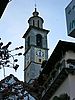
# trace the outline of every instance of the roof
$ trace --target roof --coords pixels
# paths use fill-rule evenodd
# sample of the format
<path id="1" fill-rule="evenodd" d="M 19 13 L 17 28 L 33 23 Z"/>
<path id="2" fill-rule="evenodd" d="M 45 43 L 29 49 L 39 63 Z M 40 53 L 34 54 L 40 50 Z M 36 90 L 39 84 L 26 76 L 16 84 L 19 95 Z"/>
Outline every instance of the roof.
<path id="1" fill-rule="evenodd" d="M 32 18 L 36 18 L 37 17 L 41 19 L 44 24 L 44 21 L 41 17 L 37 16 L 33 16 L 29 18 L 28 22 L 29 24 L 29 22 Z"/>
<path id="2" fill-rule="evenodd" d="M 48 61 L 44 68 L 42 72 L 43 73 L 47 74 L 50 73 L 50 72 L 53 68 L 57 61 L 58 62 L 60 60 L 65 53 L 66 51 L 70 50 L 75 52 L 75 43 L 71 42 L 63 41 L 59 40 L 59 41 L 55 48 L 53 52 L 48 60 Z"/>
<path id="3" fill-rule="evenodd" d="M 28 22 L 28 24 L 30 20 L 37 17 L 38 19 L 39 17 L 42 21 L 43 24 L 44 20 L 40 17 L 38 16 L 39 14 L 39 12 L 37 12 L 37 8 L 35 6 L 35 11 L 31 14 L 33 14 L 33 16 L 29 18 Z"/>
<path id="4" fill-rule="evenodd" d="M 23 36 L 23 38 L 25 38 L 29 32 L 33 29 L 39 30 L 42 31 L 46 31 L 48 34 L 49 30 L 44 29 L 33 26 L 29 26 L 29 27 Z"/>
<path id="5" fill-rule="evenodd" d="M 10 0 L 0 0 L 0 19 L 2 15 L 9 1 Z"/>

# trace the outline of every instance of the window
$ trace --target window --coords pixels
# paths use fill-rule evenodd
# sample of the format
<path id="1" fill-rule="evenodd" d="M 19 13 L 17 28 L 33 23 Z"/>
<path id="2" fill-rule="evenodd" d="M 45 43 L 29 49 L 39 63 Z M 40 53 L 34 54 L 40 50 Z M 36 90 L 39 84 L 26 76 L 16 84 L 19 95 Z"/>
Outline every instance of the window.
<path id="1" fill-rule="evenodd" d="M 71 68 L 74 68 L 75 70 L 75 59 L 69 59 L 68 58 L 67 63 L 69 66 L 67 67 Z"/>
<path id="2" fill-rule="evenodd" d="M 37 34 L 36 37 L 36 44 L 38 47 L 42 47 L 42 36 L 39 34 Z"/>
<path id="3" fill-rule="evenodd" d="M 39 62 L 41 62 L 41 59 L 39 59 Z"/>
<path id="4" fill-rule="evenodd" d="M 38 28 L 39 26 L 39 19 L 38 21 Z"/>
<path id="5" fill-rule="evenodd" d="M 30 45 L 30 37 L 28 37 L 28 48 Z"/>
<path id="6" fill-rule="evenodd" d="M 33 19 L 33 26 L 35 26 L 35 23 Z"/>

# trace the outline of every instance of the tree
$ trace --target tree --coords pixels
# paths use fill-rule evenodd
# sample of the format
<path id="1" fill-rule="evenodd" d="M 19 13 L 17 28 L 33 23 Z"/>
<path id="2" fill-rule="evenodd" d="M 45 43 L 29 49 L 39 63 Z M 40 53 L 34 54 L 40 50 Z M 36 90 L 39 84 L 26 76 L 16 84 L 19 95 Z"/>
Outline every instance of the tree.
<path id="1" fill-rule="evenodd" d="M 22 53 L 12 54 L 11 52 L 15 50 L 18 50 L 23 48 L 23 46 L 17 47 L 11 50 L 9 50 L 9 46 L 10 46 L 12 42 L 8 42 L 5 46 L 3 42 L 0 42 L 0 69 L 3 68 L 4 72 L 4 78 L 5 76 L 5 67 L 9 67 L 15 69 L 15 72 L 19 66 L 16 62 L 18 62 L 18 59 L 15 59 L 15 56 L 19 56 L 23 54 Z M 1 41 L 1 37 L 0 39 Z"/>

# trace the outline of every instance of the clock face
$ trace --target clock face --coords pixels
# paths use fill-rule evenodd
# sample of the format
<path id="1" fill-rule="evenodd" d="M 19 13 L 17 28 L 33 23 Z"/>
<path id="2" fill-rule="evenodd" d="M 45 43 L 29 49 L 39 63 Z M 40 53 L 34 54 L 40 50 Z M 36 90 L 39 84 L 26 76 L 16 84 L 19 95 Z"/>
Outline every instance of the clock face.
<path id="1" fill-rule="evenodd" d="M 45 50 L 39 48 L 35 48 L 35 62 L 40 63 L 44 62 L 42 61 L 45 60 Z"/>
<path id="2" fill-rule="evenodd" d="M 44 53 L 41 49 L 36 51 L 36 55 L 39 57 L 44 57 Z"/>

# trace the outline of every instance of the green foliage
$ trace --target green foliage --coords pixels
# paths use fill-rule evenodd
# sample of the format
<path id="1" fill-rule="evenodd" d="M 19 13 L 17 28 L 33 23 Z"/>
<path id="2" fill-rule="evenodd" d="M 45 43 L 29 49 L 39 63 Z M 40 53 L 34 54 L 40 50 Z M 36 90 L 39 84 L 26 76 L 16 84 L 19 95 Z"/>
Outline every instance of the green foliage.
<path id="1" fill-rule="evenodd" d="M 59 96 L 60 100 L 70 100 L 70 97 L 66 94 L 62 94 Z"/>
<path id="2" fill-rule="evenodd" d="M 59 97 L 56 96 L 52 99 L 55 100 L 60 100 Z"/>
<path id="3" fill-rule="evenodd" d="M 61 94 L 59 97 L 57 96 L 54 97 L 53 100 L 70 100 L 70 96 L 67 95 L 69 94 L 63 93 L 65 94 Z"/>

